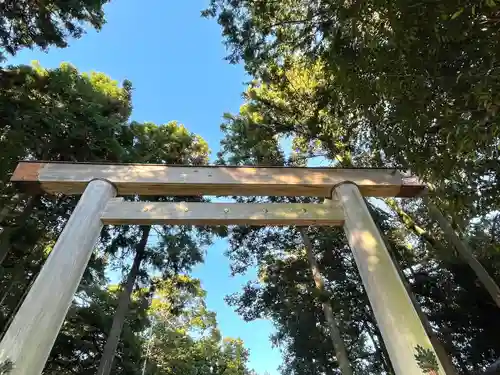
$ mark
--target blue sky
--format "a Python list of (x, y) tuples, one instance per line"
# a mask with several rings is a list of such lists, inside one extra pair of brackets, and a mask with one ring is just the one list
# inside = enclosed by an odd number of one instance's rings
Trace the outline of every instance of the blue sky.
[[(23, 51), (8, 62), (14, 64), (27, 64), (36, 59), (45, 67), (56, 67), (62, 62), (70, 62), (81, 71), (101, 71), (120, 81), (130, 79), (134, 86), (132, 119), (140, 122), (149, 121), (160, 124), (173, 120), (183, 123), (191, 131), (201, 135), (209, 144), (214, 154), (218, 150), (221, 137), (219, 127), (223, 112), (237, 112), (242, 102), (241, 94), (249, 77), (245, 75), (242, 67), (230, 65), (224, 60), (225, 52), (219, 28), (215, 21), (200, 18), (200, 12), (207, 4), (209, 0), (187, 0), (179, 1), (149, 0), (145, 3), (132, 0), (115, 0), (105, 8), (107, 23), (99, 34), (91, 30), (81, 39), (71, 41), (68, 49), (51, 49), (46, 53), (38, 51)], [(233, 278), (229, 277), (229, 264), (223, 253), (226, 247), (225, 241), (220, 240), (208, 250), (205, 264), (195, 270), (194, 275), (202, 280), (204, 288), (208, 291), (208, 307), (217, 312), (219, 324), (224, 335), (242, 338), (250, 352), (251, 366), (262, 375), (266, 371), (273, 375), (281, 361), (279, 350), (271, 348), (268, 338), (272, 331), (272, 325), (265, 321), (244, 323), (223, 300), (224, 296), (239, 290), (248, 277)]]

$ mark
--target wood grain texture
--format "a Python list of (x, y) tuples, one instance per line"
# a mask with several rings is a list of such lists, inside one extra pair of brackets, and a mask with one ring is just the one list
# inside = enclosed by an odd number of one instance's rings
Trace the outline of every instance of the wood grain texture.
[(0, 362), (11, 361), (15, 367), (8, 375), (40, 375), (73, 299), (74, 294), (79, 284), (103, 225), (100, 219), (101, 214), (109, 199), (116, 195), (116, 191), (112, 185), (104, 181), (98, 180), (91, 182), (86, 189), (32, 287), (0, 344)]
[(414, 180), (405, 179), (398, 171), (386, 169), (350, 169), (316, 168), (262, 167), (233, 167), (223, 166), (217, 167), (205, 166), (201, 167), (172, 166), (145, 164), (109, 164), (20, 162), (11, 180), (27, 189), (40, 188), (48, 193), (81, 194), (89, 181), (96, 178), (108, 180), (116, 186), (120, 195), (160, 195), (183, 196), (195, 195), (284, 196), (307, 196), (330, 197), (332, 188), (338, 184), (349, 181), (358, 185), (363, 196), (391, 197), (396, 196), (412, 197), (423, 189), (424, 185)]
[[(416, 347), (419, 345), (426, 349), (434, 350), (400, 277), (393, 263), (384, 241), (356, 185), (346, 183), (338, 186), (334, 194), (334, 198), (339, 200), (344, 210), (345, 221), (344, 228), (362, 280), (396, 374), (401, 375), (422, 375), (423, 373), (415, 359)], [(440, 363), (438, 375), (445, 375)]]
[(178, 203), (152, 202), (126, 202), (118, 198), (110, 200), (101, 217), (104, 224), (118, 225), (123, 224), (132, 224), (151, 225), (155, 224), (228, 225), (272, 225), (281, 226), (292, 225), (307, 226), (311, 225), (322, 226), (343, 225), (343, 212), (338, 203), (331, 206), (319, 204), (249, 204), (227, 203), (202, 203), (182, 202)]

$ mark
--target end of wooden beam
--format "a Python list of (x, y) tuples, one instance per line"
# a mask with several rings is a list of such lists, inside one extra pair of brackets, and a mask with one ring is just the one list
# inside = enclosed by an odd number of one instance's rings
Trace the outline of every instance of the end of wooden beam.
[(39, 173), (46, 163), (36, 162), (19, 162), (11, 177), (11, 181), (16, 188), (27, 193), (34, 194), (38, 194), (43, 193), (43, 189), (41, 187), (39, 177)]
[(395, 196), (402, 198), (410, 198), (419, 196), (427, 187), (425, 183), (415, 177), (403, 177), (402, 182), (399, 193)]

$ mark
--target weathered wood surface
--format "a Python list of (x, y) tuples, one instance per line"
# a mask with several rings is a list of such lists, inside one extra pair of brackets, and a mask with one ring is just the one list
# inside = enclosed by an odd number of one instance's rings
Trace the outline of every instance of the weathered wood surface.
[(283, 226), (290, 225), (307, 226), (311, 225), (322, 226), (339, 226), (343, 224), (343, 210), (337, 203), (330, 206), (319, 204), (253, 204), (223, 203), (204, 203), (182, 202), (177, 203), (155, 202), (125, 202), (122, 198), (111, 199), (101, 217), (104, 224), (120, 225), (125, 224), (140, 224), (144, 225), (163, 224), (221, 225), (270, 225)]
[[(333, 196), (334, 199), (338, 199), (343, 207), (345, 220), (344, 229), (372, 308), (390, 357), (392, 364), (397, 375), (420, 375), (424, 373), (415, 359), (416, 349), (419, 345), (424, 348), (434, 350), (415, 309), (393, 263), (384, 241), (358, 189), (355, 185), (347, 183), (338, 186)], [(440, 363), (438, 375), (445, 375), (444, 371)]]
[(100, 219), (101, 214), (109, 199), (115, 196), (116, 192), (112, 185), (105, 181), (97, 180), (90, 183), (81, 198), (32, 287), (0, 344), (0, 363), (11, 361), (14, 367), (8, 375), (39, 375), (42, 371), (79, 284), (103, 225)]
[(317, 168), (205, 166), (195, 167), (155, 165), (147, 164), (108, 164), (66, 163), (20, 162), (12, 177), (12, 181), (28, 189), (41, 189), (49, 193), (81, 194), (89, 181), (96, 178), (108, 180), (116, 186), (119, 195), (160, 195), (183, 196), (195, 195), (286, 196), (307, 196), (330, 197), (333, 186), (346, 181), (350, 181), (358, 185), (363, 196), (394, 197), (413, 197), (425, 187), (414, 179), (404, 178), (398, 171), (386, 169), (351, 169)]

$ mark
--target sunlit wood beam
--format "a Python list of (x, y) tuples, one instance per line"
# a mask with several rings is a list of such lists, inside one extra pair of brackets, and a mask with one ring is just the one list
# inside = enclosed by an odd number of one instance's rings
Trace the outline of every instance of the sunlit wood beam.
[(164, 224), (219, 225), (258, 225), (285, 226), (290, 225), (307, 226), (311, 225), (320, 226), (342, 226), (344, 221), (342, 208), (335, 202), (331, 205), (318, 204), (274, 203), (266, 204), (222, 203), (205, 203), (181, 202), (177, 203), (155, 202), (127, 202), (120, 198), (116, 198), (109, 201), (101, 217), (102, 223), (115, 225), (132, 224), (150, 225), (157, 224)]
[(166, 195), (175, 196), (208, 195), (263, 196), (303, 196), (330, 197), (334, 186), (347, 181), (355, 183), (363, 196), (392, 197), (412, 197), (424, 189), (424, 185), (414, 179), (406, 179), (398, 171), (386, 169), (347, 169), (325, 168), (258, 167), (201, 166), (174, 166), (143, 164), (107, 164), (20, 162), (11, 179), (15, 183), (31, 191), (38, 189), (53, 194), (65, 194), (70, 195), (83, 193), (86, 185), (93, 179), (103, 179), (112, 183), (117, 189), (119, 195)]

